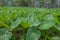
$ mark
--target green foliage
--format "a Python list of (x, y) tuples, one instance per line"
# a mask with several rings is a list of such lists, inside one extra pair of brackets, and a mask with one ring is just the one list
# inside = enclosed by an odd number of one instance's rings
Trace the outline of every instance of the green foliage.
[(40, 36), (41, 33), (37, 30), (35, 29), (37, 28), (33, 27), (29, 29), (28, 29), (26, 37), (26, 40), (38, 40)]
[(44, 20), (40, 26), (39, 29), (48, 29), (54, 26), (55, 25), (54, 21), (54, 17), (50, 14), (47, 15), (43, 17), (45, 18), (43, 18)]
[(0, 30), (0, 40), (9, 40), (11, 37), (12, 35), (13, 34), (4, 28), (3, 28), (1, 29)]
[(51, 40), (60, 40), (60, 37), (56, 37), (58, 36), (51, 38)]
[(14, 7), (9, 7), (11, 8), (7, 7), (0, 7), (0, 40), (55, 40), (55, 38), (58, 40), (60, 40), (59, 37), (60, 39), (60, 9), (40, 9), (28, 8), (24, 7), (26, 8), (20, 7), (17, 8), (17, 7), (12, 8)]

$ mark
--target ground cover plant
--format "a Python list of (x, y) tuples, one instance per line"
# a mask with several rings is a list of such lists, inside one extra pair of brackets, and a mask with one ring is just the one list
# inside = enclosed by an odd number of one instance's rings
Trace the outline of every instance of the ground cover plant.
[(24, 7), (26, 8), (20, 7), (0, 7), (0, 40), (60, 40), (60, 9), (56, 8), (58, 9), (44, 9), (40, 8), (38, 9), (32, 8), (28, 8)]

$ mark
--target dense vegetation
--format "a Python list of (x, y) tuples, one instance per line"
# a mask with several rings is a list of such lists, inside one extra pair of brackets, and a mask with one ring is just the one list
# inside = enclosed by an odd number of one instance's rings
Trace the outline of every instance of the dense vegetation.
[(19, 8), (15, 7), (16, 8), (10, 7), (11, 8), (7, 7), (0, 7), (0, 40), (60, 40), (60, 9), (44, 9), (40, 8), (40, 9), (29, 8), (17, 7)]

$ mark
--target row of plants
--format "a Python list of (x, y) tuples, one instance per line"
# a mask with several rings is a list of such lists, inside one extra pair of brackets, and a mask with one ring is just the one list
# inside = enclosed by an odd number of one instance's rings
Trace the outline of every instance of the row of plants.
[(60, 9), (45, 9), (41, 8), (37, 9), (33, 8), (28, 8), (24, 7), (26, 8), (20, 7), (0, 7), (0, 40), (60, 40)]

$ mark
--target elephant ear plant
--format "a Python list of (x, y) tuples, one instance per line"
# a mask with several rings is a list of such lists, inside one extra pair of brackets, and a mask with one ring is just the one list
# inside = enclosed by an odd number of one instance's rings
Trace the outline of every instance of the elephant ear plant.
[(17, 7), (19, 8), (15, 7), (9, 7), (11, 8), (7, 7), (2, 7), (4, 8), (0, 8), (0, 40), (60, 40), (60, 9), (39, 9), (29, 8), (25, 8)]

